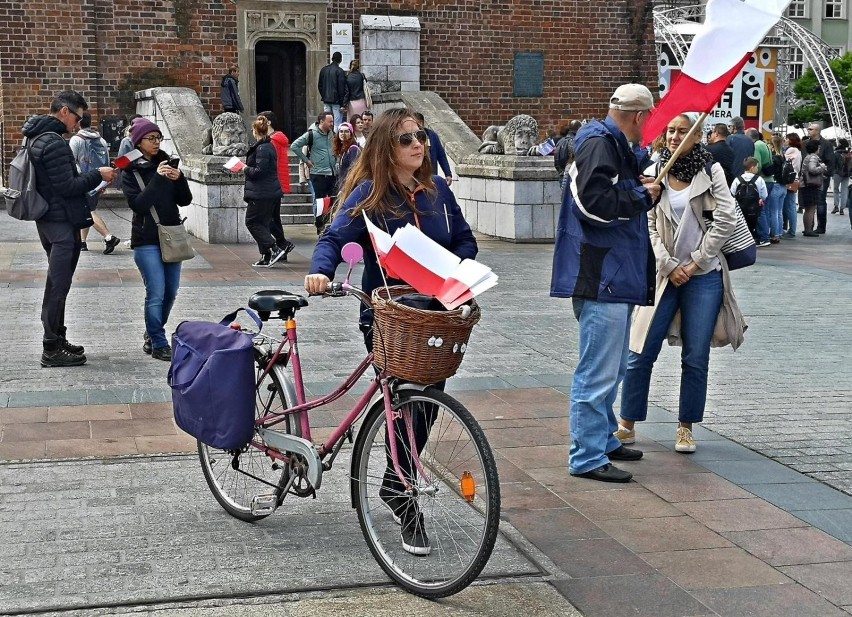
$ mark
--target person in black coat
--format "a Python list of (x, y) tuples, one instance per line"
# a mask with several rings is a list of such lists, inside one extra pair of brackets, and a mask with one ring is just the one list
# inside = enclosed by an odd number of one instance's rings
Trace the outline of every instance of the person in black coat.
[(181, 263), (164, 263), (162, 257), (157, 224), (152, 213), (154, 209), (161, 224), (166, 226), (182, 224), (179, 207), (191, 204), (192, 196), (187, 180), (180, 170), (169, 165), (169, 155), (160, 150), (162, 134), (158, 126), (146, 118), (139, 118), (133, 124), (129, 134), (134, 145), (142, 154), (122, 175), (122, 189), (133, 212), (131, 235), (131, 248), (146, 289), (145, 308), (145, 332), (142, 350), (157, 360), (171, 361), (171, 348), (165, 333), (165, 327), (179, 289), (181, 268)]
[(733, 176), (735, 154), (733, 150), (726, 140), (730, 133), (726, 124), (720, 123), (715, 125), (709, 136), (708, 140), (707, 149), (713, 157), (714, 161), (719, 163), (722, 167), (725, 175), (729, 187), (737, 176)]
[(293, 243), (285, 240), (283, 246), (279, 246), (271, 230), (277, 206), (280, 202), (283, 193), (278, 175), (277, 152), (270, 140), (270, 135), (273, 131), (269, 119), (261, 114), (254, 121), (252, 127), (254, 136), (257, 142), (251, 146), (246, 156), (246, 167), (242, 170), (246, 176), (244, 192), (244, 199), (247, 203), (245, 225), (257, 244), (261, 257), (253, 266), (258, 267), (270, 267), (280, 260), (286, 261), (287, 255), (294, 247)]
[(321, 69), (318, 80), (318, 90), (324, 104), (324, 111), (332, 113), (334, 117), (334, 129), (338, 127), (343, 120), (343, 115), (342, 111), (350, 97), (348, 93), (346, 74), (339, 65), (342, 60), (342, 54), (335, 51), (332, 57), (332, 62)]
[(23, 126), (22, 132), (30, 149), (30, 160), (35, 170), (37, 191), (48, 201), (49, 209), (36, 223), (39, 239), (49, 259), (41, 315), (44, 331), (41, 365), (45, 367), (79, 366), (87, 361), (83, 346), (70, 344), (66, 338), (65, 305), (82, 246), (79, 229), (93, 225), (87, 202), (87, 193), (99, 185), (101, 181), (112, 182), (116, 171), (110, 167), (103, 167), (80, 174), (77, 169), (73, 153), (62, 135), (73, 131), (88, 107), (84, 98), (76, 91), (63, 91), (52, 101), (49, 114), (33, 116)]

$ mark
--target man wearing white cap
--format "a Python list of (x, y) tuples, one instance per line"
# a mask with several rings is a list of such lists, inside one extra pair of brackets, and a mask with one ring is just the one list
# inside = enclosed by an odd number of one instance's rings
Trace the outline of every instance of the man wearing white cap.
[(619, 428), (612, 407), (625, 372), (631, 315), (635, 305), (653, 305), (655, 286), (655, 259), (650, 243), (646, 214), (659, 199), (661, 188), (639, 172), (644, 153), (640, 146), (643, 128), (654, 106), (652, 93), (642, 84), (625, 84), (616, 89), (610, 100), (608, 117), (601, 121), (593, 120), (582, 127), (576, 136), (574, 162), (567, 172), (566, 186), (558, 224), (551, 285), (551, 296), (572, 298), (574, 314), (579, 323), (579, 359), (572, 383), (570, 418), (571, 445), (569, 459), (570, 475), (608, 482), (629, 482), (633, 475), (610, 464), (611, 460), (638, 460), (643, 456), (641, 451), (624, 447), (613, 434)]

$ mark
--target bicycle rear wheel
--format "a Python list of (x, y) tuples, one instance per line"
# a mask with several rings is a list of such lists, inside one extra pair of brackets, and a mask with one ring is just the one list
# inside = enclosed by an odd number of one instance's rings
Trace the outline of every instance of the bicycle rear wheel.
[[(274, 495), (276, 508), (283, 497), (282, 493), (289, 479), (289, 472), (285, 463), (275, 461), (256, 448), (249, 446), (240, 451), (227, 451), (214, 448), (198, 441), (198, 452), (205, 480), (217, 501), (229, 514), (243, 521), (252, 522), (268, 517), (272, 511), (253, 510), (252, 503), (256, 496)], [(275, 372), (269, 372), (256, 388), (256, 418), (294, 406), (290, 390)], [(294, 418), (288, 418), (275, 429), (296, 435), (301, 430)], [(255, 356), (257, 367), (256, 378), (259, 379), (268, 359), (255, 349)]]
[(398, 476), (393, 470), (388, 448), (387, 424), (383, 401), (379, 400), (365, 418), (353, 450), (352, 485), (353, 498), (362, 531), (372, 553), (384, 571), (404, 589), (422, 597), (437, 598), (455, 594), (469, 585), (480, 573), (490, 557), (498, 533), (500, 502), (499, 482), (494, 458), (483, 432), (465, 407), (447, 394), (431, 387), (422, 392), (413, 390), (398, 392), (393, 409), (412, 418), (414, 438), (426, 476), (413, 470), (410, 440), (403, 420), (396, 420), (398, 460), (405, 476), (415, 488), (414, 496), (405, 494)]

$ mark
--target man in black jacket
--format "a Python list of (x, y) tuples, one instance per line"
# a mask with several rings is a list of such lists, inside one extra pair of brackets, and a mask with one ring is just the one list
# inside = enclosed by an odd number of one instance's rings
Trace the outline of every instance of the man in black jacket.
[(318, 81), (318, 89), (324, 104), (324, 111), (332, 113), (334, 118), (334, 129), (336, 130), (343, 120), (343, 111), (349, 98), (345, 72), (339, 65), (342, 60), (342, 54), (335, 51), (332, 57), (332, 62), (321, 69)]
[(116, 171), (109, 166), (91, 170), (81, 175), (77, 170), (73, 153), (62, 135), (74, 131), (87, 107), (85, 99), (76, 91), (64, 91), (57, 95), (51, 105), (49, 114), (33, 116), (26, 122), (22, 130), (30, 150), (30, 159), (35, 169), (37, 191), (49, 202), (49, 210), (36, 223), (39, 238), (48, 258), (48, 268), (41, 315), (44, 331), (41, 363), (43, 367), (77, 366), (86, 363), (83, 346), (70, 344), (66, 338), (65, 305), (81, 250), (80, 229), (93, 225), (85, 195), (103, 181), (112, 182)]
[(720, 164), (724, 170), (728, 187), (732, 184), (736, 176), (733, 175), (733, 171), (735, 155), (733, 150), (726, 140), (730, 133), (726, 125), (721, 123), (715, 125), (709, 136), (707, 148), (716, 162)]

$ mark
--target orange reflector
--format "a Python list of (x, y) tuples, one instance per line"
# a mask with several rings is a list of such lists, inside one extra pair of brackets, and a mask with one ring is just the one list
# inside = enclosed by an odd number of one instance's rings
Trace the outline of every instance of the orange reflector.
[(473, 503), (476, 492), (476, 484), (473, 477), (469, 471), (464, 471), (461, 478), (460, 483), (461, 493), (467, 502)]

